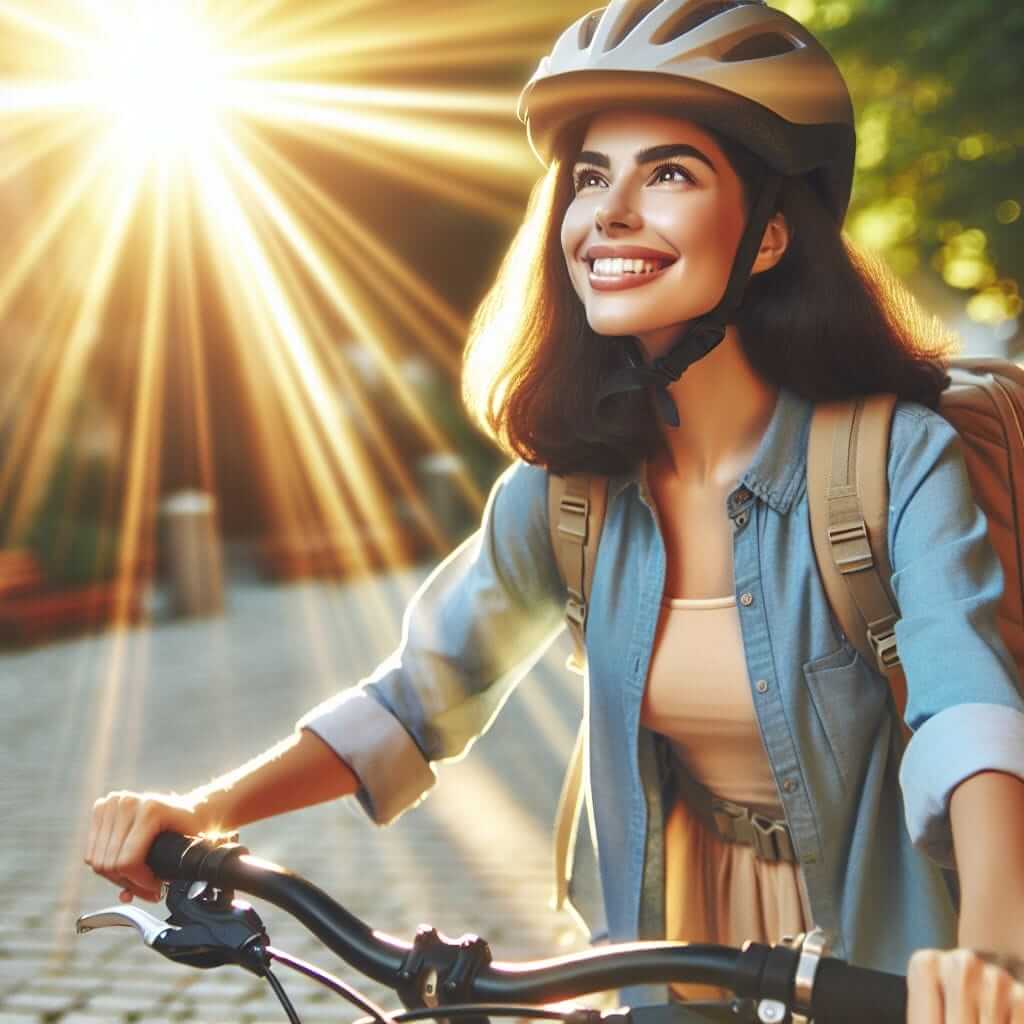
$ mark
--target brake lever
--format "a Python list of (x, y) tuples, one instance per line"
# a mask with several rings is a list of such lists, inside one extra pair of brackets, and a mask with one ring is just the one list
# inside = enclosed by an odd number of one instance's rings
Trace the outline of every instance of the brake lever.
[(181, 880), (170, 883), (166, 901), (172, 915), (164, 922), (137, 907), (113, 907), (79, 917), (76, 929), (79, 934), (105, 927), (128, 926), (136, 928), (146, 944), (169, 959), (195, 967), (208, 968), (234, 963), (261, 977), (265, 976), (270, 959), (265, 950), (270, 941), (262, 921), (251, 905), (244, 901), (234, 899), (232, 890), (218, 890), (207, 883)]
[(155, 940), (168, 928), (167, 924), (146, 911), (133, 906), (116, 906), (80, 916), (76, 923), (76, 933), (81, 934), (107, 927), (132, 927), (136, 928), (146, 945), (153, 947)]

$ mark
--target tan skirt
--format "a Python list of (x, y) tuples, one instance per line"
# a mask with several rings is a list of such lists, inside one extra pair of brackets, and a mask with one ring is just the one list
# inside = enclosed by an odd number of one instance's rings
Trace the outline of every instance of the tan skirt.
[[(810, 930), (812, 920), (802, 872), (798, 864), (760, 861), (749, 846), (724, 842), (692, 815), (683, 801), (677, 801), (665, 825), (666, 938), (673, 941), (741, 946), (747, 939), (774, 945), (784, 936)], [(674, 996), (690, 1000), (729, 999), (730, 993), (711, 986), (679, 984), (671, 986)]]

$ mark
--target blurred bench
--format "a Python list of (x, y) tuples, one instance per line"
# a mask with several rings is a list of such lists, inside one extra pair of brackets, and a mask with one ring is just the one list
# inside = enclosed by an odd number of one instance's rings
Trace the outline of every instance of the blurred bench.
[[(59, 587), (48, 583), (36, 557), (27, 549), (0, 549), (0, 640), (26, 644), (38, 643), (64, 632), (110, 624), (120, 611), (121, 621), (135, 622), (141, 617), (141, 588), (136, 578), (127, 585), (127, 594), (119, 595), (119, 583), (114, 581), (81, 586)], [(124, 604), (124, 608), (118, 608), (119, 598)]]

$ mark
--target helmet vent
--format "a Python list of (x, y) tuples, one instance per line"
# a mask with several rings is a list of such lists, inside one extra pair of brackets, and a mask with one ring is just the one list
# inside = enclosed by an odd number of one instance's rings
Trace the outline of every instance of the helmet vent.
[(755, 37), (744, 40), (721, 56), (720, 60), (724, 62), (738, 62), (775, 56), (790, 52), (800, 48), (801, 44), (790, 37), (777, 32), (759, 34)]
[(610, 35), (605, 46), (606, 52), (619, 45), (648, 14), (661, 4), (662, 0), (641, 0), (630, 5), (628, 12), (623, 12), (624, 16), (622, 21)]
[(588, 48), (592, 42), (595, 32), (600, 20), (603, 9), (599, 9), (592, 12), (580, 21), (578, 43), (580, 50)]
[(716, 15), (743, 5), (734, 0), (727, 2), (708, 2), (693, 10), (693, 4), (687, 4), (671, 18), (662, 25), (652, 37), (653, 44), (661, 45), (677, 39)]

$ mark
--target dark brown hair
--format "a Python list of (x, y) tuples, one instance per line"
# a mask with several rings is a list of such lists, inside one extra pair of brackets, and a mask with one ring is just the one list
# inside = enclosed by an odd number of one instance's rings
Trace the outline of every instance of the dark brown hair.
[[(493, 285), (472, 320), (463, 366), (463, 397), (472, 418), (506, 453), (560, 472), (620, 473), (653, 454), (663, 441), (649, 395), (640, 391), (620, 396), (597, 418), (593, 406), (598, 387), (608, 370), (625, 364), (626, 338), (597, 335), (590, 327), (566, 268), (560, 240), (561, 219), (572, 198), (571, 166), (586, 131), (582, 122), (563, 135), (554, 160), (531, 194), (525, 218), (510, 246)], [(911, 294), (879, 258), (858, 248), (842, 233), (809, 183), (803, 178), (785, 178), (778, 203), (790, 229), (789, 246), (776, 266), (750, 278), (734, 320), (744, 353), (754, 370), (766, 380), (816, 402), (884, 391), (935, 408), (948, 379), (942, 362), (958, 348), (955, 338), (933, 317), (927, 317)], [(729, 160), (741, 182), (747, 212), (764, 165), (744, 147), (705, 127)]]

